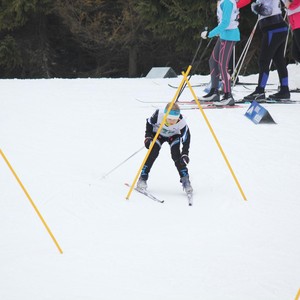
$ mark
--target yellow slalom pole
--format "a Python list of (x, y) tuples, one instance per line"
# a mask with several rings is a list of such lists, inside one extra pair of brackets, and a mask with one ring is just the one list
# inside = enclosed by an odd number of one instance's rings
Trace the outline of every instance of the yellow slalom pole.
[(233, 177), (244, 200), (247, 201), (246, 197), (236, 176), (222, 148), (221, 144), (220, 144), (216, 135), (204, 111), (192, 87), (186, 75), (183, 74), (183, 75), (188, 86), (195, 100), (200, 111), (204, 118), (206, 123), (209, 128), (210, 131), (213, 136), (216, 143), (228, 167)]
[(295, 300), (299, 300), (300, 298), (300, 287), (296, 296)]
[(63, 252), (61, 248), (55, 238), (50, 229), (46, 223), (44, 219), (37, 208), (29, 194), (22, 183), (14, 170), (6, 157), (1, 149), (0, 148), (0, 153), (6, 163), (16, 179), (23, 191), (27, 197), (32, 206), (39, 217), (41, 221), (45, 227), (52, 239), (61, 254), (63, 253)]
[(136, 175), (134, 180), (126, 197), (127, 201), (128, 200), (136, 183), (138, 179), (139, 174), (140, 174), (142, 169), (148, 158), (157, 139), (161, 131), (162, 127), (163, 127), (168, 116), (172, 108), (173, 104), (177, 101), (178, 97), (179, 94), (188, 75), (189, 74), (192, 67), (190, 64), (185, 74), (183, 71), (184, 76), (176, 92), (166, 113), (153, 139), (148, 150), (144, 159)]

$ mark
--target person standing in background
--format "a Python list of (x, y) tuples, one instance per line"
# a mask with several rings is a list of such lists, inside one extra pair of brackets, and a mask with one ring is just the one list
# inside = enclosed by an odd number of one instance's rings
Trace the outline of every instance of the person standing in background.
[(237, 2), (237, 8), (239, 8), (239, 9), (251, 3), (251, 0), (240, 0), (238, 1)]
[(262, 40), (259, 61), (259, 74), (258, 85), (254, 92), (245, 97), (244, 96), (244, 101), (257, 101), (265, 99), (265, 89), (269, 76), (270, 66), (272, 59), (276, 67), (280, 82), (280, 88), (279, 92), (269, 96), (269, 98), (277, 100), (290, 99), (290, 94), (288, 84), (288, 73), (284, 53), (286, 39), (288, 31), (288, 27), (283, 18), (281, 9), (280, 0), (258, 0), (251, 4), (251, 8), (254, 13), (258, 15), (258, 23), (259, 27), (262, 32)]
[(300, 0), (285, 0), (285, 5), (287, 9), (287, 13), (289, 21), (293, 36), (292, 39), (292, 56), (295, 61), (299, 63), (300, 61)]
[[(201, 34), (202, 39), (211, 38), (218, 36), (216, 43), (210, 57), (209, 62), (211, 81), (211, 88), (207, 95), (204, 95), (201, 100), (208, 101), (219, 101), (215, 104), (224, 105), (234, 105), (235, 103), (231, 93), (231, 81), (228, 72), (228, 66), (235, 43), (240, 40), (240, 33), (238, 28), (239, 22), (238, 23), (239, 11), (236, 0), (222, 0), (217, 2), (217, 9), (218, 25), (208, 33), (208, 31), (203, 31)], [(218, 91), (219, 83), (219, 79), (220, 75), (223, 82), (224, 97), (220, 100), (220, 96)]]

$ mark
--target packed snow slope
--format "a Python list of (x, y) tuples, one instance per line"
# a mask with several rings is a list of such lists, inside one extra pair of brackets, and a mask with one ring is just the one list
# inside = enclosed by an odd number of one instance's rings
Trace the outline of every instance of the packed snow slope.
[[(7, 300), (198, 300), (294, 300), (300, 287), (300, 155), (300, 104), (263, 104), (277, 124), (255, 124), (243, 115), (249, 106), (245, 104), (242, 108), (205, 110), (206, 115), (246, 197), (245, 202), (200, 110), (183, 110), (192, 134), (189, 170), (194, 192), (194, 205), (189, 207), (167, 145), (163, 145), (161, 153), (152, 170), (148, 182), (148, 190), (165, 201), (162, 205), (134, 191), (125, 199), (129, 189), (124, 184), (133, 182), (147, 152), (143, 145), (146, 118), (164, 104), (157, 101), (171, 101), (176, 91), (167, 84), (180, 84), (180, 77), (169, 79), (102, 79), (0, 80), (0, 147), (62, 249), (61, 254), (4, 159), (0, 157), (0, 299)], [(300, 66), (289, 65), (290, 88), (299, 87)], [(238, 99), (251, 92), (254, 87), (238, 85), (234, 89), (234, 97)], [(272, 72), (269, 80), (268, 93), (273, 93), (277, 83), (277, 74)], [(209, 76), (192, 76), (191, 84), (209, 82)], [(257, 74), (240, 78), (241, 82), (256, 82)], [(193, 97), (187, 88), (179, 100), (189, 100)], [(194, 88), (196, 95), (202, 95), (204, 87)], [(300, 99), (300, 94), (294, 93), (292, 99)], [(152, 102), (143, 104), (135, 99)], [(117, 166), (116, 170), (103, 177)]]

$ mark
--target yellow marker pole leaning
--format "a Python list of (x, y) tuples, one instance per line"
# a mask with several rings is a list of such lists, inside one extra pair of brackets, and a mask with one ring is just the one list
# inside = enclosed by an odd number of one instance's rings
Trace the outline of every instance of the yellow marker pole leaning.
[(299, 300), (300, 298), (300, 287), (296, 296), (295, 300)]
[(216, 135), (206, 115), (196, 95), (186, 75), (184, 75), (185, 80), (195, 100), (200, 111), (204, 118), (207, 125), (208, 126), (211, 133), (226, 163), (233, 177), (244, 200), (247, 201), (246, 197), (236, 176), (223, 150), (221, 145), (218, 140)]
[(136, 183), (138, 179), (139, 174), (140, 174), (142, 169), (148, 158), (157, 139), (161, 131), (162, 127), (163, 127), (170, 112), (174, 103), (177, 101), (178, 97), (179, 94), (188, 75), (189, 74), (192, 67), (191, 65), (190, 65), (185, 73), (183, 71), (184, 76), (176, 92), (174, 97), (171, 102), (171, 104), (168, 109), (153, 139), (148, 150), (144, 159), (136, 175), (134, 180), (126, 197), (127, 201), (128, 200)]
[(32, 206), (43, 224), (48, 232), (59, 251), (62, 255), (63, 252), (61, 248), (55, 238), (50, 229), (46, 223), (44, 219), (37, 208), (29, 194), (22, 183), (14, 170), (6, 157), (1, 149), (0, 148), (0, 153), (6, 163), (16, 179), (23, 191), (27, 197)]

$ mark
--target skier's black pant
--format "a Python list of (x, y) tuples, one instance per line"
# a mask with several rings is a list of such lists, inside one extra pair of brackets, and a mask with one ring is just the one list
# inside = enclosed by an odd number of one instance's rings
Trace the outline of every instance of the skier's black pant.
[(261, 46), (261, 51), (259, 61), (259, 77), (258, 86), (263, 89), (264, 89), (267, 83), (269, 75), (270, 64), (272, 60), (277, 69), (280, 81), (281, 86), (288, 86), (288, 73), (285, 59), (284, 54), (285, 42), (287, 37), (288, 27), (284, 26), (279, 28), (266, 30), (267, 29), (262, 30), (263, 34)]
[(147, 180), (148, 176), (153, 164), (158, 156), (162, 145), (164, 142), (168, 142), (170, 146), (171, 154), (171, 156), (174, 162), (180, 177), (184, 177), (188, 175), (188, 170), (186, 166), (181, 164), (180, 161), (181, 156), (180, 145), (180, 135), (176, 135), (169, 137), (164, 137), (160, 135), (159, 135), (143, 168), (141, 173), (141, 177), (145, 180)]

